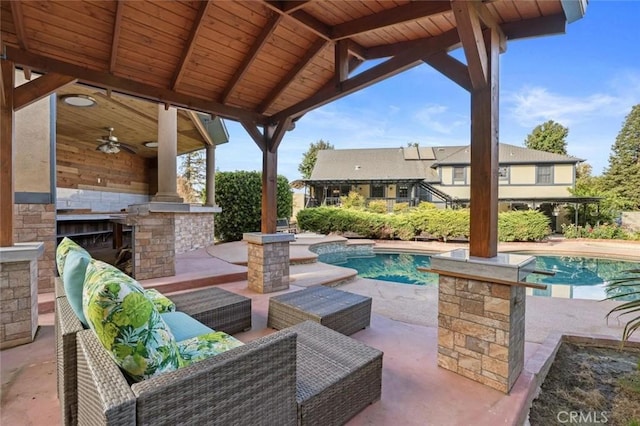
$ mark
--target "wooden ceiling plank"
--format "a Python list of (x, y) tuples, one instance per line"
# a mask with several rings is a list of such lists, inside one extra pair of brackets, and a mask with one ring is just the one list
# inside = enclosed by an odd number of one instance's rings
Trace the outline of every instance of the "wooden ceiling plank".
[(19, 110), (49, 95), (62, 87), (77, 82), (76, 78), (55, 73), (48, 73), (19, 86), (14, 91), (14, 110)]
[(421, 2), (414, 2), (401, 6), (396, 7), (391, 10), (385, 10), (375, 14), (364, 16), (360, 18), (337, 25), (332, 28), (331, 35), (333, 40), (338, 40), (351, 37), (360, 34), (380, 29), (389, 26), (445, 12), (451, 10), (451, 3), (448, 1), (425, 1)]
[(157, 109), (156, 111), (156, 115), (150, 115), (146, 113), (139, 108), (130, 106), (116, 99), (112, 96), (110, 96), (97, 92), (93, 96), (101, 98), (112, 104), (116, 107), (125, 111), (129, 114), (137, 116), (157, 125)]
[(21, 0), (10, 1), (12, 15), (16, 33), (18, 40), (18, 44), (22, 50), (29, 50), (30, 47), (28, 38), (25, 30), (24, 19), (24, 15)]
[(328, 42), (322, 38), (318, 38), (296, 65), (288, 72), (272, 90), (257, 108), (258, 113), (264, 113), (280, 95), (296, 78), (321, 50), (324, 49)]
[(231, 119), (237, 120), (244, 118), (260, 123), (266, 121), (264, 116), (243, 109), (225, 105), (209, 100), (190, 96), (122, 77), (115, 76), (106, 72), (93, 70), (73, 64), (49, 58), (21, 50), (14, 47), (6, 46), (6, 55), (17, 64), (28, 66), (35, 70), (46, 72), (55, 72), (76, 77), (82, 82), (118, 92), (131, 95), (161, 103), (170, 103), (179, 107), (196, 110)]
[(425, 62), (456, 83), (469, 92), (473, 89), (470, 78), (467, 66), (445, 52), (441, 52), (424, 59)]
[(487, 75), (488, 71), (487, 58), (487, 54), (479, 18), (475, 9), (468, 1), (452, 0), (452, 7), (457, 25), (457, 30), (460, 36), (465, 54), (472, 83), (474, 88), (478, 89), (487, 85)]
[(249, 52), (245, 56), (243, 60), (220, 97), (220, 103), (225, 104), (228, 99), (253, 63), (264, 46), (272, 35), (282, 19), (283, 15), (277, 14), (272, 14), (255, 41)]
[(272, 116), (270, 121), (277, 122), (287, 117), (296, 118), (311, 110), (369, 86), (413, 67), (430, 55), (442, 51), (446, 51), (453, 45), (459, 43), (459, 33), (455, 30), (451, 30), (439, 36), (421, 40), (421, 42), (413, 44), (411, 48), (401, 52), (392, 58), (361, 73), (343, 82), (340, 88), (326, 86), (314, 95)]
[(513, 40), (517, 39), (542, 36), (554, 34), (564, 34), (566, 31), (566, 19), (564, 14), (558, 14), (542, 17), (529, 19), (517, 22), (511, 22), (503, 24), (502, 28), (508, 40)]
[(114, 22), (113, 27), (113, 31), (111, 49), (110, 62), (109, 71), (113, 73), (115, 69), (116, 64), (118, 47), (120, 39), (121, 25), (122, 18), (123, 12), (123, 1), (119, 0), (116, 0), (116, 10)]
[(287, 17), (293, 19), (308, 30), (330, 42), (331, 40), (331, 27), (330, 27), (308, 13), (298, 8), (292, 12), (286, 9), (284, 5), (287, 2), (273, 1), (265, 1), (263, 4), (270, 10)]
[(192, 28), (188, 39), (185, 44), (183, 51), (170, 87), (175, 91), (182, 79), (186, 66), (190, 59), (195, 46), (195, 42), (203, 26), (204, 18), (207, 14), (212, 2), (206, 1), (200, 2), (200, 7), (194, 20)]

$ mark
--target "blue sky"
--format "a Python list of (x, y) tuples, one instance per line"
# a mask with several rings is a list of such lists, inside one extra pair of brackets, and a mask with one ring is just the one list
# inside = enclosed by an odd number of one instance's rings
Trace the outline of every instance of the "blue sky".
[[(631, 107), (640, 101), (640, 0), (621, 1), (591, 0), (583, 19), (568, 25), (566, 34), (510, 42), (500, 61), (500, 142), (521, 146), (535, 126), (551, 119), (569, 128), (568, 153), (585, 160), (593, 166), (594, 174), (599, 175), (607, 165), (611, 147)], [(413, 141), (425, 146), (469, 144), (469, 127), (470, 94), (425, 64), (308, 113), (297, 122), (295, 130), (286, 134), (278, 151), (278, 172), (292, 181), (301, 177), (297, 169), (310, 143), (323, 139), (334, 145), (336, 149), (399, 147)], [(261, 170), (261, 152), (239, 123), (226, 121), (231, 141), (216, 148), (216, 168), (221, 171), (248, 170)]]

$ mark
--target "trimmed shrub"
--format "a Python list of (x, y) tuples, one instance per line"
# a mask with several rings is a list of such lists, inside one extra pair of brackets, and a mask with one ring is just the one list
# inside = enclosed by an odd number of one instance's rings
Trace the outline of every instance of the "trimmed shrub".
[(393, 212), (396, 213), (405, 213), (410, 211), (409, 203), (407, 202), (402, 202), (400, 203), (395, 203), (393, 207)]
[[(216, 238), (226, 241), (237, 241), (242, 239), (243, 233), (259, 231), (261, 226), (261, 214), (262, 180), (261, 173), (256, 171), (237, 171), (233, 172), (216, 172), (216, 201), (223, 211), (215, 216), (215, 234)], [(292, 215), (293, 201), (293, 195), (286, 177), (277, 176), (277, 217), (288, 218)]]
[(509, 242), (516, 241), (538, 241), (550, 234), (549, 219), (545, 214), (534, 210), (526, 210), (524, 211), (513, 211), (500, 213), (498, 217), (498, 234), (499, 241)]
[(638, 239), (638, 236), (628, 232), (616, 225), (612, 224), (605, 224), (593, 226), (589, 225), (584, 227), (573, 225), (575, 224), (567, 225), (563, 224), (562, 227), (565, 238), (609, 239), (614, 239), (633, 240)]
[(340, 197), (341, 203), (341, 208), (347, 208), (359, 210), (363, 210), (365, 207), (365, 197), (354, 191), (350, 191), (348, 195)]
[(370, 212), (374, 213), (383, 214), (387, 213), (387, 202), (384, 200), (373, 200), (368, 203), (367, 210)]

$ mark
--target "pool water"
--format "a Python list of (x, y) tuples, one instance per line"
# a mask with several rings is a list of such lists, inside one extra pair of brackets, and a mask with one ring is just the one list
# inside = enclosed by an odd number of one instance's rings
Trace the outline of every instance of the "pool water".
[[(624, 271), (640, 268), (640, 262), (636, 262), (587, 257), (536, 255), (531, 254), (536, 256), (536, 269), (555, 272), (554, 276), (534, 274), (529, 275), (526, 281), (547, 284), (547, 290), (527, 289), (528, 294), (543, 296), (569, 298), (602, 300), (609, 296), (605, 287), (606, 283), (615, 278), (625, 276)], [(429, 286), (437, 286), (438, 280), (438, 274), (421, 272), (416, 269), (420, 267), (430, 268), (430, 256), (424, 255), (403, 253), (385, 254), (377, 254), (365, 257), (347, 257), (336, 253), (320, 255), (318, 261), (355, 269), (360, 277), (406, 284)], [(631, 287), (631, 291), (640, 291), (640, 286)], [(632, 300), (634, 296), (617, 299), (620, 300)]]

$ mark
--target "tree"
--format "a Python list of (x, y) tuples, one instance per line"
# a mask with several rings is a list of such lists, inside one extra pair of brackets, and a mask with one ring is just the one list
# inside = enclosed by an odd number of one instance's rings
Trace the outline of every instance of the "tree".
[(301, 174), (303, 179), (309, 179), (314, 167), (317, 160), (317, 152), (321, 150), (325, 150), (334, 149), (333, 145), (321, 139), (315, 143), (311, 143), (307, 151), (303, 155), (302, 161), (298, 167), (298, 169)]
[(544, 151), (558, 154), (567, 155), (566, 144), (567, 146), (566, 139), (569, 129), (554, 121), (550, 120), (535, 127), (532, 132), (527, 137), (525, 141), (525, 146), (529, 149)]
[(179, 186), (184, 194), (185, 202), (199, 202), (203, 201), (203, 193), (206, 183), (206, 164), (205, 151), (203, 150), (194, 151), (183, 155), (181, 159), (182, 161), (179, 167)]
[(605, 171), (603, 175), (603, 184), (605, 189), (612, 192), (627, 202), (627, 207), (636, 210), (640, 209), (640, 104), (631, 107), (633, 108), (627, 117), (612, 147), (612, 151), (609, 158), (609, 166)]

